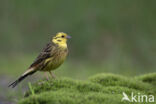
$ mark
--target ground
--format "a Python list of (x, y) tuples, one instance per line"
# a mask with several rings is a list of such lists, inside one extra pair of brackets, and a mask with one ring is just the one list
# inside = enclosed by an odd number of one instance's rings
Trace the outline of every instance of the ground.
[[(154, 95), (156, 98), (156, 73), (151, 73), (153, 74), (148, 74), (135, 77), (132, 78), (114, 74), (100, 74), (93, 76), (89, 78), (85, 81), (74, 80), (69, 78), (52, 79), (48, 81), (44, 80), (41, 80), (33, 84), (29, 84), (29, 91), (27, 91), (24, 98), (19, 100), (18, 104), (127, 104), (131, 102), (125, 101), (121, 101), (123, 94), (121, 93), (125, 92), (128, 96), (131, 96), (132, 91), (134, 94)], [(143, 102), (141, 103), (137, 103), (140, 104), (147, 104), (147, 102)], [(156, 104), (156, 102), (154, 103), (149, 103), (152, 104)], [(131, 103), (136, 104), (136, 102)]]

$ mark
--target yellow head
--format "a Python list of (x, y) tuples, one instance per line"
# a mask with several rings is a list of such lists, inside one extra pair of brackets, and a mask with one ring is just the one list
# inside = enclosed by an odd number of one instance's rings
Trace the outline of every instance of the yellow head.
[(60, 32), (58, 33), (57, 33), (55, 37), (52, 38), (52, 42), (63, 48), (66, 48), (67, 46), (67, 39), (72, 38), (65, 33), (61, 32)]

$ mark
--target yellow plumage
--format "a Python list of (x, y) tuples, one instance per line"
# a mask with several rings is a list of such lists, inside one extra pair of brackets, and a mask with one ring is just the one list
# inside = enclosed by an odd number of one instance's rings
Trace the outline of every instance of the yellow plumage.
[(43, 71), (48, 71), (53, 70), (57, 68), (63, 63), (66, 58), (68, 52), (64, 49), (59, 49), (56, 51), (58, 51), (55, 56), (52, 57), (45, 60), (45, 64), (48, 63), (46, 67), (45, 66), (44, 70), (40, 70)]
[(67, 43), (67, 39), (70, 38), (66, 33), (60, 32), (58, 33), (57, 33), (55, 37), (52, 38), (51, 42), (46, 45), (46, 46), (39, 55), (36, 59), (30, 66), (27, 71), (14, 82), (9, 85), (10, 86), (14, 87), (25, 78), (29, 75), (30, 75), (36, 72), (37, 71), (48, 71), (52, 76), (51, 70), (54, 70), (60, 66), (64, 61), (65, 60), (68, 53)]

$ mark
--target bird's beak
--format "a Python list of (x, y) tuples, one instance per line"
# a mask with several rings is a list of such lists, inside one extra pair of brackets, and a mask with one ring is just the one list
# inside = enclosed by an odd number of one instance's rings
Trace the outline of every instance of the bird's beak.
[(67, 39), (70, 39), (72, 37), (68, 35), (67, 34)]

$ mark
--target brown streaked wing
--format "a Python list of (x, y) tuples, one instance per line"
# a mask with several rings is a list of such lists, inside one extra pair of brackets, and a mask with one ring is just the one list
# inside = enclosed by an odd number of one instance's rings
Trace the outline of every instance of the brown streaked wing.
[(37, 65), (38, 65), (44, 61), (46, 59), (50, 57), (51, 57), (52, 53), (51, 55), (52, 52), (55, 48), (55, 44), (49, 43), (44, 47), (46, 48), (43, 48), (42, 52), (39, 54), (35, 61), (31, 64), (29, 68), (34, 67)]

